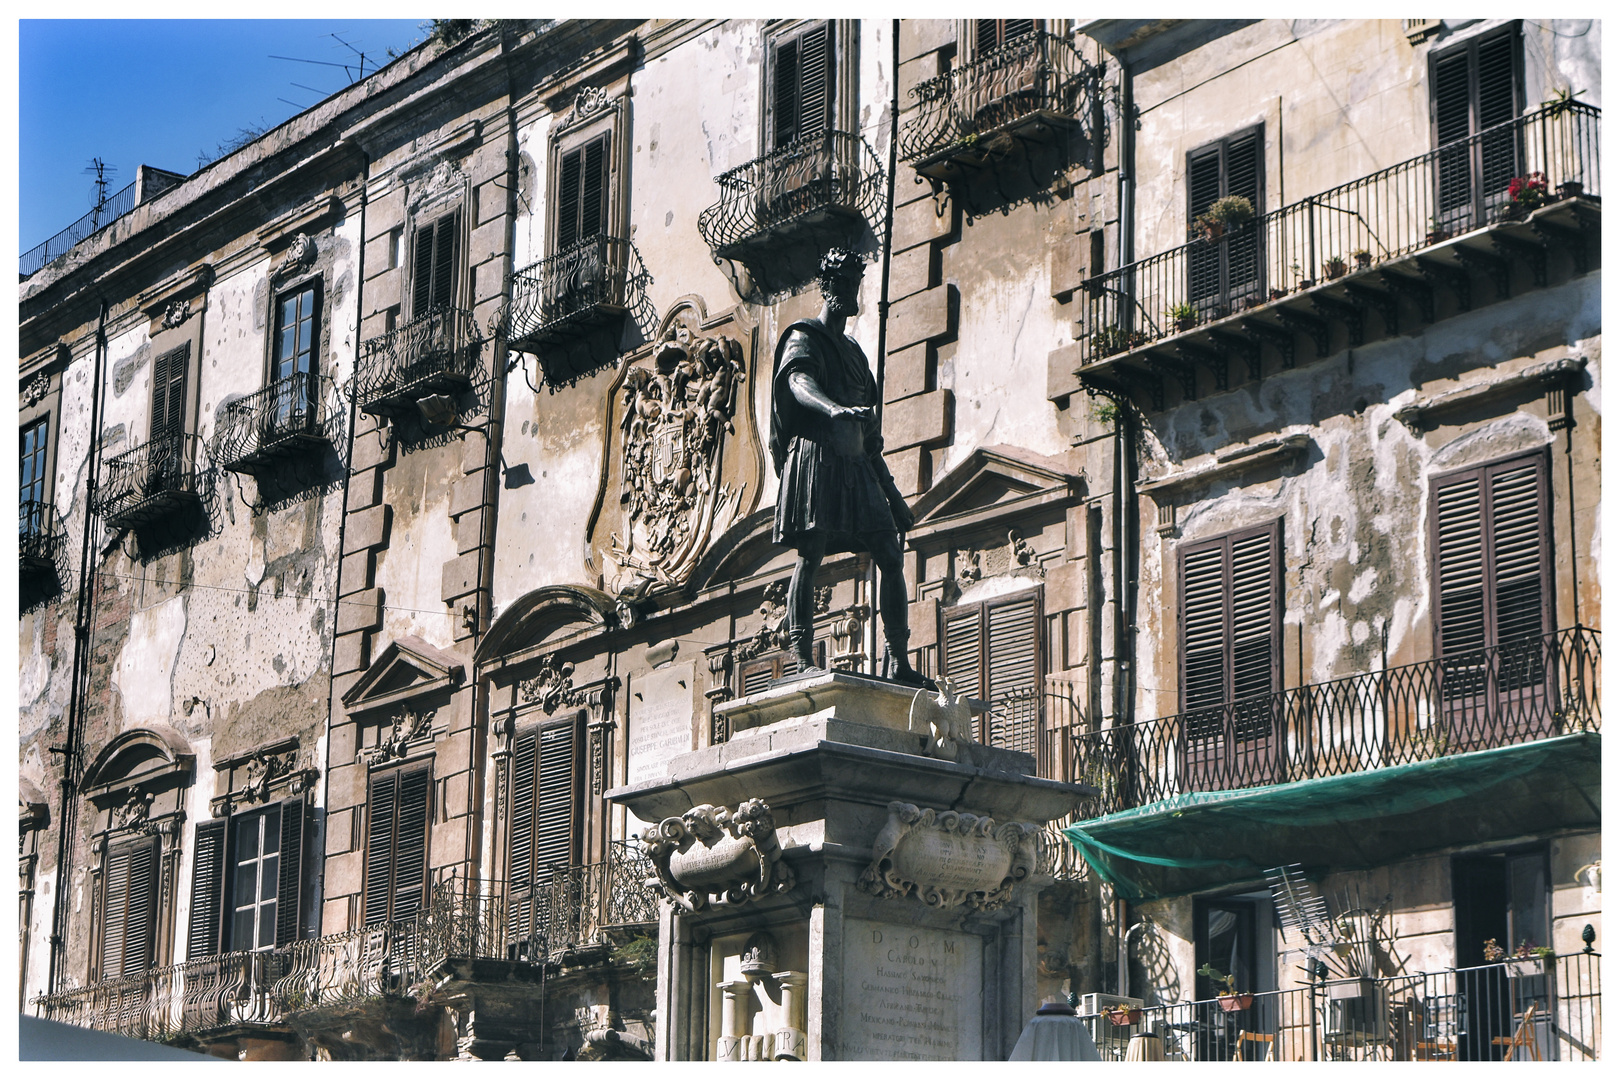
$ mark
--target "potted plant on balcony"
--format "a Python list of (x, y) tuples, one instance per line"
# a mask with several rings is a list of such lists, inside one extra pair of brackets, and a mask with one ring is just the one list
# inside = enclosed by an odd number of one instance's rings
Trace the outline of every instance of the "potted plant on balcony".
[(1365, 249), (1361, 249), (1353, 252), (1353, 257), (1358, 271), (1366, 269), (1370, 267), (1372, 260), (1371, 252)]
[(1212, 243), (1220, 239), (1229, 229), (1251, 221), (1254, 216), (1254, 206), (1248, 198), (1240, 195), (1229, 195), (1214, 200), (1194, 221), (1194, 228), (1206, 241)]
[(1549, 963), (1555, 954), (1552, 948), (1545, 946), (1536, 946), (1527, 939), (1522, 940), (1509, 956), (1504, 954), (1504, 950), (1496, 944), (1495, 939), (1489, 939), (1486, 943), (1485, 955), (1488, 961), (1502, 960), (1507, 978), (1524, 978), (1544, 974)]
[(1347, 271), (1347, 264), (1341, 256), (1335, 254), (1329, 256), (1322, 266), (1323, 275), (1326, 280), (1333, 280), (1343, 276)]
[(1103, 1014), (1112, 1026), (1133, 1026), (1141, 1022), (1143, 1012), (1142, 1008), (1133, 1008), (1122, 1002), (1113, 1005), (1104, 1010)]
[(1227, 989), (1223, 992), (1218, 992), (1217, 1000), (1222, 1010), (1228, 1012), (1236, 1012), (1248, 1009), (1253, 1002), (1254, 995), (1250, 993), (1238, 993), (1235, 989), (1236, 975), (1225, 975), (1207, 963), (1197, 970), (1197, 974), (1202, 975), (1218, 983), (1224, 983)]
[(1499, 220), (1520, 221), (1531, 212), (1545, 205), (1548, 201), (1548, 192), (1545, 174), (1533, 171), (1525, 176), (1512, 178), (1508, 185), (1507, 192), (1509, 201), (1501, 212)]
[(1438, 217), (1431, 217), (1425, 239), (1425, 244), (1431, 246), (1439, 243), (1449, 238), (1450, 234)]
[(1183, 302), (1171, 306), (1166, 312), (1166, 317), (1175, 327), (1178, 332), (1183, 332), (1193, 329), (1198, 323), (1198, 312), (1191, 304)]

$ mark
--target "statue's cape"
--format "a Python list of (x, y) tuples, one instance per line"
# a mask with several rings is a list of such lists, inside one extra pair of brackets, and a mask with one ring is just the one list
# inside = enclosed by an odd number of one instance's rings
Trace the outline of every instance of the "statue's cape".
[[(771, 409), (768, 445), (776, 475), (781, 474), (792, 439), (799, 433), (805, 408), (787, 385), (783, 365), (785, 347), (794, 330), (802, 330), (807, 334), (822, 357), (823, 366), (828, 368), (841, 359), (840, 343), (825, 326), (815, 320), (798, 320), (783, 331), (777, 342), (773, 366)], [(861, 368), (866, 383), (862, 393), (875, 401), (876, 393), (875, 383), (857, 343), (855, 347), (862, 360)], [(824, 378), (820, 380), (822, 390), (841, 404), (853, 404), (839, 399), (844, 396)]]

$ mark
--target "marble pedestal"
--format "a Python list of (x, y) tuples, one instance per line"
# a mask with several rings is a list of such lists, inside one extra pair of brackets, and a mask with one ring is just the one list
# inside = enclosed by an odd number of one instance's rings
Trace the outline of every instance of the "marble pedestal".
[(1036, 1001), (1036, 892), (1047, 881), (1039, 875), (1035, 829), (1073, 809), (1093, 789), (1037, 778), (1031, 755), (970, 744), (948, 761), (929, 755), (930, 737), (911, 728), (912, 689), (843, 673), (830, 673), (778, 687), (720, 706), (735, 733), (729, 742), (672, 758), (665, 778), (611, 791), (606, 796), (654, 826), (673, 885), (662, 906), (659, 947), (657, 1057), (661, 1060), (1006, 1060)]

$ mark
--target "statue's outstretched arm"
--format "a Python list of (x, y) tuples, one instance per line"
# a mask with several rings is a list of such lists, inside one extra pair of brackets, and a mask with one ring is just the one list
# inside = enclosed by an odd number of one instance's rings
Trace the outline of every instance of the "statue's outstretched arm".
[(805, 407), (833, 419), (870, 421), (874, 413), (870, 407), (851, 407), (839, 405), (828, 396), (808, 373), (799, 371), (788, 376), (788, 385), (796, 400)]

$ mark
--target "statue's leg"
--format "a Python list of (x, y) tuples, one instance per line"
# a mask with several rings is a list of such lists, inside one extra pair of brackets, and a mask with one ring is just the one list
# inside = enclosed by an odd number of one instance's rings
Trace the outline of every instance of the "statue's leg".
[(887, 646), (884, 673), (889, 679), (907, 685), (932, 687), (932, 683), (915, 670), (909, 662), (908, 592), (903, 571), (903, 560), (898, 533), (891, 533), (873, 543), (871, 552), (879, 572), (879, 608)]
[(813, 648), (813, 609), (814, 579), (826, 547), (826, 535), (813, 533), (806, 536), (798, 546), (798, 557), (789, 586), (785, 626), (789, 647), (796, 660), (798, 674), (814, 673), (822, 670), (814, 666)]

